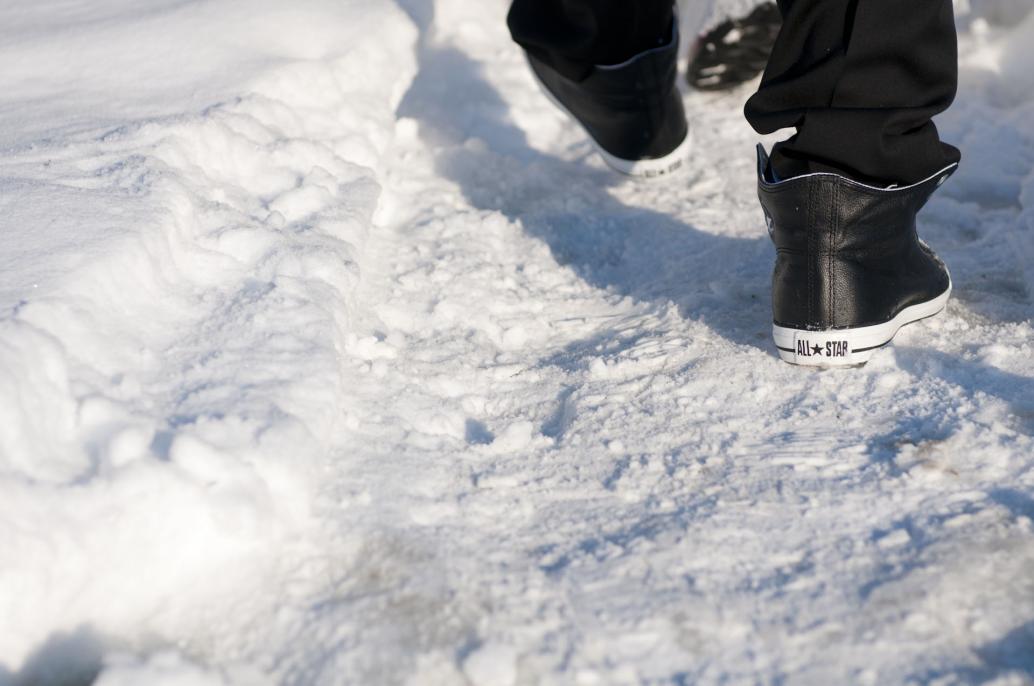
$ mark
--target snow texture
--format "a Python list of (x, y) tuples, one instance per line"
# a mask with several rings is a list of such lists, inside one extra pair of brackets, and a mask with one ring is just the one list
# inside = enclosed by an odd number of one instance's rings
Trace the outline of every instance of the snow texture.
[(945, 138), (961, 145), (966, 161), (921, 217), (921, 232), (952, 268), (956, 294), (945, 314), (907, 329), (865, 367), (835, 371), (801, 370), (778, 361), (769, 339), (768, 284), (773, 255), (754, 195), (752, 134), (739, 113), (751, 86), (726, 94), (685, 93), (697, 144), (689, 172), (660, 182), (634, 181), (609, 173), (577, 130), (540, 95), (504, 29), (505, 0), (151, 0), (47, 0), (0, 5), (0, 618), (0, 686), (341, 684), (765, 684), (1034, 683), (1034, 50), (1034, 19), (1025, 0), (969, 0), (960, 6), (962, 82), (957, 105), (938, 122)]

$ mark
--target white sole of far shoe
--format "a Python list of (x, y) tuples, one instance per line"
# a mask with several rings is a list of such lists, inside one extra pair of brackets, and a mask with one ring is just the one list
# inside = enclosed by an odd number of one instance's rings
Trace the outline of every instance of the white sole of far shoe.
[(950, 282), (948, 288), (940, 295), (928, 301), (907, 307), (891, 320), (881, 324), (854, 328), (813, 331), (773, 326), (773, 337), (781, 359), (791, 364), (821, 367), (837, 367), (859, 365), (866, 363), (875, 351), (888, 345), (903, 326), (934, 316), (943, 310), (950, 296), (951, 288)]
[(625, 175), (642, 178), (658, 178), (672, 174), (685, 167), (692, 147), (691, 130), (687, 126), (687, 134), (681, 143), (670, 153), (660, 158), (653, 159), (629, 160), (618, 157), (605, 150), (573, 114), (561, 103), (541, 81), (529, 64), (529, 71), (541, 91), (551, 102), (581, 128), (595, 149), (609, 167)]

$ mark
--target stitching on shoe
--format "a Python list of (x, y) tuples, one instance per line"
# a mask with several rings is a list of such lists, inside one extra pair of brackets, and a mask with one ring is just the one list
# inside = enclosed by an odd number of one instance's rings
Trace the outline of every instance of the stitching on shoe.
[[(650, 135), (651, 148), (661, 128), (661, 120), (664, 103), (661, 99), (658, 103), (645, 102), (647, 113), (647, 120), (651, 128)], [(651, 73), (651, 79), (657, 82), (661, 82), (661, 70), (658, 64), (654, 62), (650, 62), (648, 68)]]
[(839, 216), (837, 211), (839, 196), (840, 183), (836, 180), (832, 185), (832, 190), (830, 202), (831, 229), (830, 244), (828, 259), (828, 316), (827, 323), (830, 327), (835, 325), (834, 314), (836, 310), (835, 305), (835, 263), (834, 254), (837, 249), (837, 243)]
[(814, 196), (816, 184), (809, 184), (806, 215), (807, 227), (807, 295), (807, 321), (810, 326), (817, 320), (815, 312), (814, 299), (815, 268), (817, 259), (815, 242), (816, 232), (816, 224), (814, 216)]

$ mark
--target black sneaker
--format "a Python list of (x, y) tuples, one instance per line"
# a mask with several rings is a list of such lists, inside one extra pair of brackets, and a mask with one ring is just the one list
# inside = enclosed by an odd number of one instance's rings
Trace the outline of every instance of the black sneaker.
[(693, 48), (687, 78), (690, 85), (699, 90), (724, 90), (733, 88), (754, 78), (764, 70), (781, 27), (781, 15), (775, 3), (765, 2), (744, 17), (724, 21), (700, 37)]
[(581, 125), (606, 163), (617, 171), (634, 176), (655, 177), (672, 173), (684, 165), (690, 148), (689, 131), (681, 98), (676, 86), (678, 39), (677, 25), (673, 22), (671, 38), (667, 45), (643, 52), (620, 64), (595, 66), (582, 81), (570, 80), (530, 54), (526, 56), (533, 72), (549, 99)]
[(902, 326), (937, 314), (946, 306), (952, 283), (945, 265), (916, 234), (916, 216), (932, 194), (958, 167), (954, 163), (923, 181), (904, 187), (876, 188), (833, 173), (814, 173), (779, 181), (767, 177), (768, 161), (763, 147), (758, 145), (759, 196), (777, 253), (772, 285), (773, 336), (781, 358), (789, 363), (817, 366), (863, 365), (876, 350), (888, 344)]

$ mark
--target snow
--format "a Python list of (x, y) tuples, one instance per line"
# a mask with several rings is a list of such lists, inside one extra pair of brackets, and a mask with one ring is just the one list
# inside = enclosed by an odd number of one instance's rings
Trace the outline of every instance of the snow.
[(1021, 0), (972, 0), (960, 7), (962, 82), (958, 104), (938, 121), (946, 139), (962, 145), (965, 163), (923, 214), (920, 230), (952, 268), (956, 291), (946, 314), (908, 329), (863, 368), (823, 372), (789, 367), (772, 354), (767, 297), (772, 254), (753, 192), (753, 136), (739, 114), (749, 86), (730, 94), (685, 93), (697, 143), (690, 172), (673, 179), (641, 183), (608, 173), (578, 132), (539, 94), (504, 29), (505, 2), (445, 0), (154, 1), (51, 0), (0, 8), (0, 390), (0, 684), (253, 684), (968, 683), (1022, 684), (1034, 679), (1034, 329), (1034, 82), (1030, 82), (1034, 21)]

